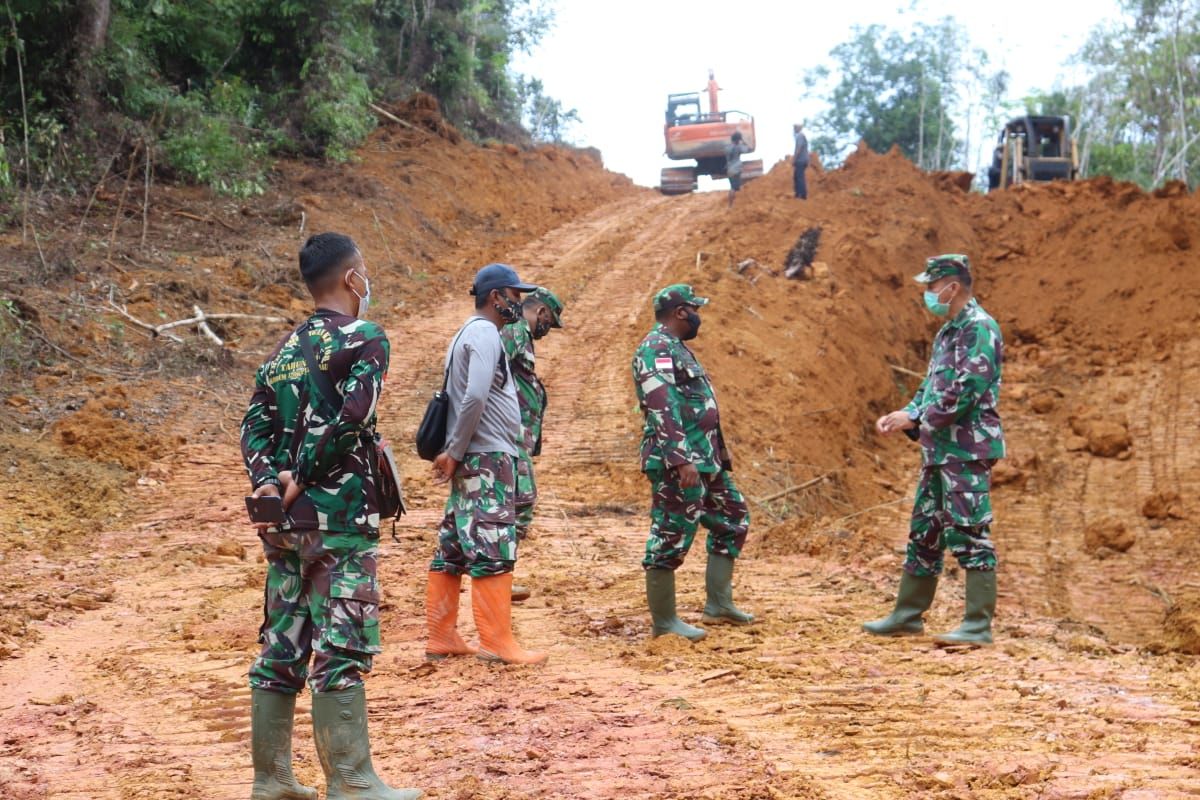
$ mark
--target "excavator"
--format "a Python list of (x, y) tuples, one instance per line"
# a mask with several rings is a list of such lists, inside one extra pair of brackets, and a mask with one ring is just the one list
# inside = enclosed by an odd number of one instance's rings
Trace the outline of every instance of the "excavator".
[[(711, 69), (707, 86), (709, 111), (702, 113), (700, 94), (695, 92), (668, 94), (664, 132), (667, 157), (674, 161), (694, 161), (693, 165), (663, 168), (661, 172), (660, 191), (668, 195), (686, 194), (697, 190), (699, 175), (708, 175), (718, 179), (726, 177), (726, 150), (734, 132), (739, 132), (752, 153), (756, 147), (754, 121), (752, 116), (740, 111), (721, 111), (718, 99), (719, 87)], [(763, 175), (763, 160), (742, 161), (742, 180), (746, 181)]]

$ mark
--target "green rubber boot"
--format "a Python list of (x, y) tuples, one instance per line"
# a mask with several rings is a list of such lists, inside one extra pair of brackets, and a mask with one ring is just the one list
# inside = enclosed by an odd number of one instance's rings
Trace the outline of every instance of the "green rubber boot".
[(962, 623), (956, 630), (948, 633), (936, 635), (934, 639), (935, 643), (945, 645), (966, 645), (979, 646), (992, 644), (991, 622), (994, 617), (997, 597), (996, 574), (994, 570), (967, 570), (965, 582), (965, 611)]
[(707, 635), (704, 629), (687, 624), (678, 617), (676, 608), (675, 571), (662, 569), (645, 569), (647, 598), (652, 620), (652, 636), (656, 638), (663, 635), (672, 634), (682, 636), (692, 641), (699, 641)]
[(347, 689), (313, 694), (312, 717), (317, 750), (326, 779), (326, 800), (418, 800), (424, 793), (416, 789), (394, 789), (385, 784), (375, 773), (371, 761), (364, 686), (360, 684)]
[(887, 618), (862, 624), (863, 630), (876, 636), (894, 636), (919, 635), (924, 632), (923, 613), (928, 610), (933, 601), (938, 581), (937, 576), (914, 576), (905, 571), (902, 573), (894, 609)]
[(292, 736), (296, 695), (252, 688), (252, 756), (254, 772), (251, 800), (317, 800), (317, 789), (301, 785), (294, 776), (292, 769)]
[(746, 625), (754, 622), (754, 615), (738, 609), (733, 601), (732, 578), (734, 569), (735, 559), (722, 555), (709, 553), (706, 570), (706, 590), (707, 598), (702, 617), (703, 622), (716, 624), (723, 623)]

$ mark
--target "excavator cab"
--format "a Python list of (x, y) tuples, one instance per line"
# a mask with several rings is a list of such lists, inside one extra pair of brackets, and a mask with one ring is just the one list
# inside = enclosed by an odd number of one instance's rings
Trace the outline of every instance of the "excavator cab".
[[(720, 110), (717, 95), (719, 88), (710, 70), (708, 86), (709, 112), (702, 111), (700, 92), (668, 94), (664, 131), (666, 155), (669, 159), (695, 161), (693, 165), (664, 168), (661, 173), (660, 190), (665, 194), (684, 194), (697, 190), (699, 175), (709, 175), (715, 178), (725, 178), (726, 154), (733, 133), (740, 132), (743, 140), (752, 153), (756, 145), (753, 117), (742, 112)], [(762, 160), (742, 161), (742, 181), (762, 176)]]
[(666, 124), (668, 129), (680, 125), (692, 124), (701, 120), (702, 115), (700, 97), (699, 93), (668, 94), (668, 104), (666, 114)]

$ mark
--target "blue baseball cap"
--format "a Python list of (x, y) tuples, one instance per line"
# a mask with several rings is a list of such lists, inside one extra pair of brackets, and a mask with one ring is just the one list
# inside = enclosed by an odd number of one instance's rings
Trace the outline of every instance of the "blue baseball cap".
[(538, 286), (521, 282), (515, 270), (509, 265), (498, 263), (494, 263), (485, 266), (477, 272), (470, 294), (474, 296), (484, 296), (496, 289), (512, 288), (522, 292), (533, 292)]

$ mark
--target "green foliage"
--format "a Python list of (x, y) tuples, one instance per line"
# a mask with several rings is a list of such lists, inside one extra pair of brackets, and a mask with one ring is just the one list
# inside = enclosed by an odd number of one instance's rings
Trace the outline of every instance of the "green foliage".
[(1126, 0), (1122, 4), (1124, 18), (1115, 24), (1094, 29), (1079, 58), (1091, 73), (1086, 85), (1069, 90), (1080, 99), (1081, 165), (1086, 174), (1107, 174), (1152, 188), (1169, 179), (1185, 180), (1193, 188), (1200, 179), (1200, 0)]
[(807, 89), (824, 93), (828, 109), (815, 123), (812, 146), (827, 163), (841, 160), (861, 138), (875, 151), (884, 152), (894, 146), (924, 169), (947, 169), (961, 160), (965, 146), (958, 138), (954, 120), (961, 110), (960, 88), (969, 81), (982, 82), (972, 67), (987, 63), (986, 53), (970, 51), (964, 28), (949, 16), (935, 24), (918, 23), (907, 34), (889, 30), (882, 25), (854, 26), (851, 40), (835, 46), (830, 54), (836, 64), (836, 73), (822, 67), (808, 72), (803, 80)]
[(25, 370), (30, 364), (32, 344), (24, 329), (24, 323), (13, 301), (8, 298), (0, 298), (0, 378), (4, 378), (12, 374), (18, 374)]
[(161, 141), (161, 147), (169, 165), (190, 182), (208, 185), (218, 192), (239, 197), (261, 194), (267, 188), (263, 165), (267, 154), (266, 143), (255, 138), (237, 135), (228, 117), (205, 109), (199, 102), (188, 98), (180, 98), (170, 105), (171, 121)]
[[(0, 190), (4, 189), (4, 170), (25, 185), (54, 176), (83, 183), (95, 179), (93, 163), (105, 163), (110, 152), (94, 153), (81, 164), (62, 164), (65, 143), (98, 134), (98, 146), (153, 147), (160, 167), (181, 178), (239, 196), (263, 191), (272, 153), (298, 150), (344, 161), (377, 123), (369, 103), (422, 90), (434, 95), (451, 121), (478, 137), (523, 138), (524, 81), (510, 70), (511, 55), (536, 45), (553, 19), (542, 0), (324, 0), (114, 0), (99, 49), (85, 49), (74, 34), (97, 0), (11, 0), (12, 24), (0, 25)], [(558, 136), (574, 115), (540, 93), (537, 120), (550, 119), (541, 136)], [(14, 158), (14, 145), (29, 129), (31, 164)], [(22, 59), (29, 125), (24, 120), (17, 56)]]
[(577, 109), (565, 109), (560, 101), (546, 95), (541, 80), (521, 78), (518, 84), (518, 92), (521, 102), (525, 127), (535, 141), (561, 144), (570, 143), (568, 133), (572, 125), (580, 121)]

